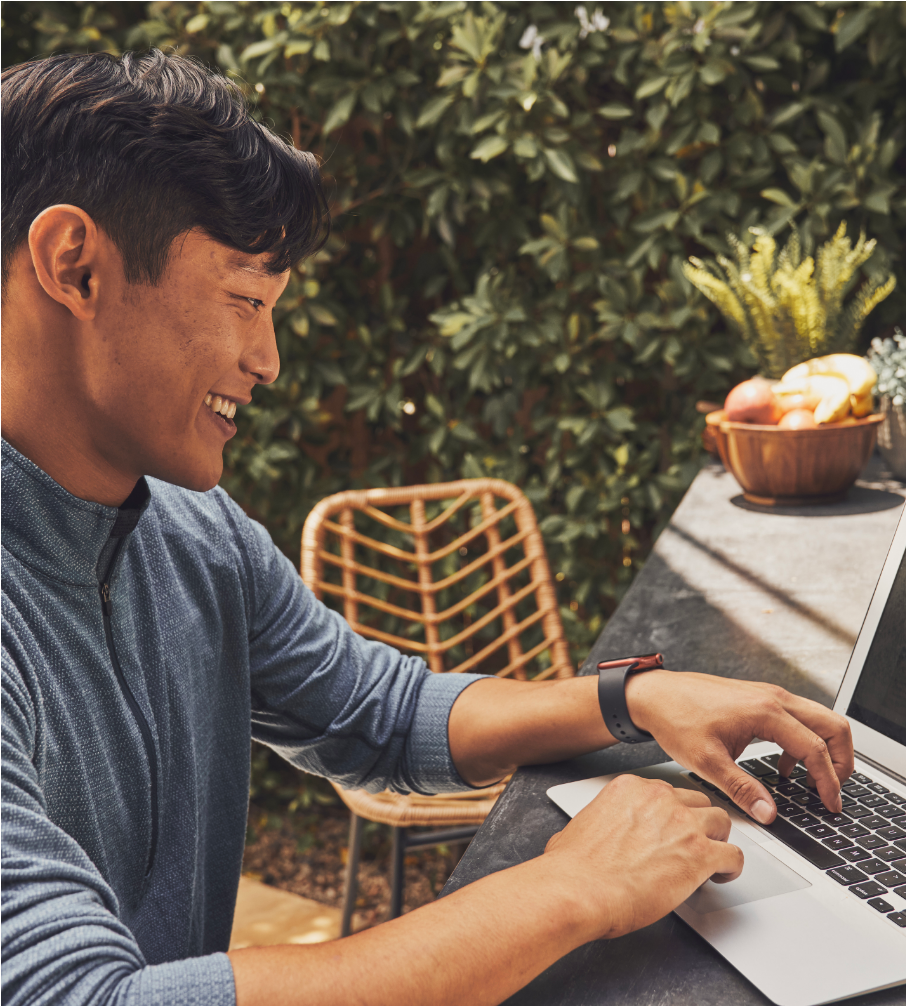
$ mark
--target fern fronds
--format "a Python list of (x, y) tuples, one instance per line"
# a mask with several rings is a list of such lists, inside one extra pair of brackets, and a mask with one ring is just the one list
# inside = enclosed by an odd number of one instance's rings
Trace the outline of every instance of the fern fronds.
[(727, 275), (727, 282), (720, 278), (718, 267), (691, 258), (692, 265), (684, 264), (684, 275), (729, 319), (759, 359), (762, 373), (778, 377), (788, 368), (810, 357), (850, 349), (865, 318), (895, 287), (895, 277), (891, 275), (881, 284), (866, 283), (843, 310), (843, 302), (853, 285), (857, 270), (873, 253), (877, 242), (866, 239), (863, 231), (853, 247), (847, 236), (844, 221), (830, 240), (817, 253), (816, 262), (810, 255), (804, 257), (799, 232), (794, 228), (780, 253), (772, 236), (759, 233), (750, 252), (736, 236), (728, 234), (728, 241), (735, 254), (737, 263), (718, 255), (718, 263)]

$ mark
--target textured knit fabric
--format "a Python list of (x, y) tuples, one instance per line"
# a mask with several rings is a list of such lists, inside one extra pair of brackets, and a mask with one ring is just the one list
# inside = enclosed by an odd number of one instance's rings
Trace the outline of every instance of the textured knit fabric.
[[(453, 764), (447, 742), (447, 719), (453, 702), (475, 675), (432, 675), (421, 661), (354, 635), (340, 617), (316, 601), (262, 527), (249, 519), (219, 488), (200, 495), (149, 479), (150, 501), (120, 552), (110, 581), (111, 637), (124, 681), (118, 679), (105, 636), (96, 568), (118, 520), (118, 509), (76, 499), (4, 441), (2, 448), (2, 983), (4, 1004), (230, 1004), (236, 1001), (228, 947), (243, 850), (248, 797), (250, 735), (272, 746), (296, 766), (354, 787), (424, 792), (466, 789)], [(156, 766), (157, 844), (150, 870), (153, 762)], [(141, 718), (126, 699), (130, 691)]]

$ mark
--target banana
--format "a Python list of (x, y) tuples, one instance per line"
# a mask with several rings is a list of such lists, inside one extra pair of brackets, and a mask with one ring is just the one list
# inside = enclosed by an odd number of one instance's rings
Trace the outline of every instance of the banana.
[(789, 379), (798, 379), (816, 375), (834, 375), (842, 377), (849, 385), (850, 393), (858, 399), (862, 399), (870, 393), (877, 381), (877, 375), (870, 363), (862, 357), (852, 354), (838, 353), (805, 361), (788, 370), (781, 380), (783, 384), (788, 383)]
[(868, 415), (873, 411), (873, 396), (869, 391), (866, 395), (862, 396), (851, 395), (851, 411), (852, 415), (858, 418)]
[(798, 404), (814, 409), (814, 418), (818, 425), (841, 421), (850, 412), (852, 393), (847, 379), (841, 375), (830, 373), (793, 376), (790, 370), (779, 384), (773, 385), (773, 392), (783, 404), (782, 408), (786, 411), (785, 400), (789, 399), (793, 404), (797, 401), (794, 397), (803, 397)]

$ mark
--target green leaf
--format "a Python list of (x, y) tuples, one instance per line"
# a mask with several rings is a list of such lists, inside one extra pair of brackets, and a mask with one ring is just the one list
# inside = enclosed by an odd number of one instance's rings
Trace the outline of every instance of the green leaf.
[(836, 32), (835, 45), (836, 52), (841, 52), (863, 34), (871, 23), (875, 12), (872, 4), (862, 3), (846, 11), (842, 17), (834, 23), (832, 30)]
[(743, 61), (754, 70), (761, 72), (768, 72), (780, 69), (780, 64), (774, 57), (767, 55), (761, 55), (757, 54), (743, 57)]
[(356, 92), (350, 92), (337, 100), (327, 114), (323, 127), (323, 132), (326, 136), (346, 123), (349, 119), (356, 104), (357, 96)]
[(786, 192), (778, 188), (768, 188), (761, 191), (760, 194), (763, 198), (768, 200), (781, 206), (790, 207), (797, 205)]
[(669, 81), (669, 77), (665, 76), (659, 76), (645, 81), (636, 89), (635, 98), (641, 100), (653, 96), (662, 90)]
[(613, 408), (606, 412), (605, 417), (607, 423), (615, 432), (629, 432), (637, 429), (633, 419), (633, 411), (629, 406), (621, 405)]
[(308, 311), (313, 320), (321, 325), (328, 326), (337, 326), (338, 320), (332, 312), (323, 306), (315, 302), (310, 302), (307, 306)]
[(470, 153), (470, 158), (476, 160), (480, 160), (485, 163), (501, 154), (508, 149), (508, 141), (503, 137), (496, 134), (492, 134), (481, 141)]
[(571, 364), (571, 356), (567, 353), (560, 353), (555, 358), (553, 362), (555, 369), (560, 373), (565, 373), (569, 368)]
[(824, 148), (827, 155), (833, 163), (842, 164), (846, 161), (848, 146), (845, 131), (837, 119), (828, 112), (818, 110), (816, 114), (820, 126), (826, 136)]
[(417, 128), (422, 128), (436, 123), (455, 100), (455, 94), (446, 94), (429, 100), (423, 107), (417, 119), (416, 124)]
[(806, 110), (807, 106), (805, 102), (793, 102), (779, 110), (773, 117), (771, 123), (774, 128), (788, 122), (792, 121), (801, 115)]
[(633, 116), (633, 110), (621, 104), (611, 103), (602, 106), (597, 110), (597, 114), (608, 120), (618, 120)]
[(544, 149), (544, 154), (549, 167), (554, 174), (567, 182), (576, 183), (578, 180), (574, 166), (572, 161), (568, 154), (561, 150)]
[(270, 38), (253, 43), (245, 48), (240, 56), (240, 62), (247, 62), (255, 58), (271, 52), (281, 46), (287, 39), (287, 32), (281, 32)]
[(187, 33), (192, 34), (202, 31), (207, 27), (210, 19), (208, 14), (204, 13), (200, 13), (195, 15), (186, 22), (185, 29)]

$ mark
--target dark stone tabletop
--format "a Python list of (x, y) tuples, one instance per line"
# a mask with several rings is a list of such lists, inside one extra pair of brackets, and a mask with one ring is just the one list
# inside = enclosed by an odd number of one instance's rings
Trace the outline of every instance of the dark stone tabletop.
[[(598, 661), (638, 653), (663, 652), (668, 668), (774, 682), (831, 707), (895, 531), (905, 496), (904, 484), (889, 479), (876, 456), (843, 502), (824, 506), (774, 510), (747, 505), (735, 480), (717, 464), (703, 468), (657, 541), (650, 556), (585, 662), (580, 674), (592, 674)], [(772, 1003), (679, 918), (672, 913), (655, 924), (617, 939), (591, 942), (564, 957), (508, 1000), (507, 1004), (572, 1005), (762, 1005)], [(486, 875), (541, 855), (548, 839), (569, 820), (544, 794), (553, 785), (668, 760), (656, 742), (632, 746), (622, 745), (559, 764), (520, 769), (464, 854), (442, 896)], [(849, 1004), (904, 1005), (905, 986), (848, 1000)]]

